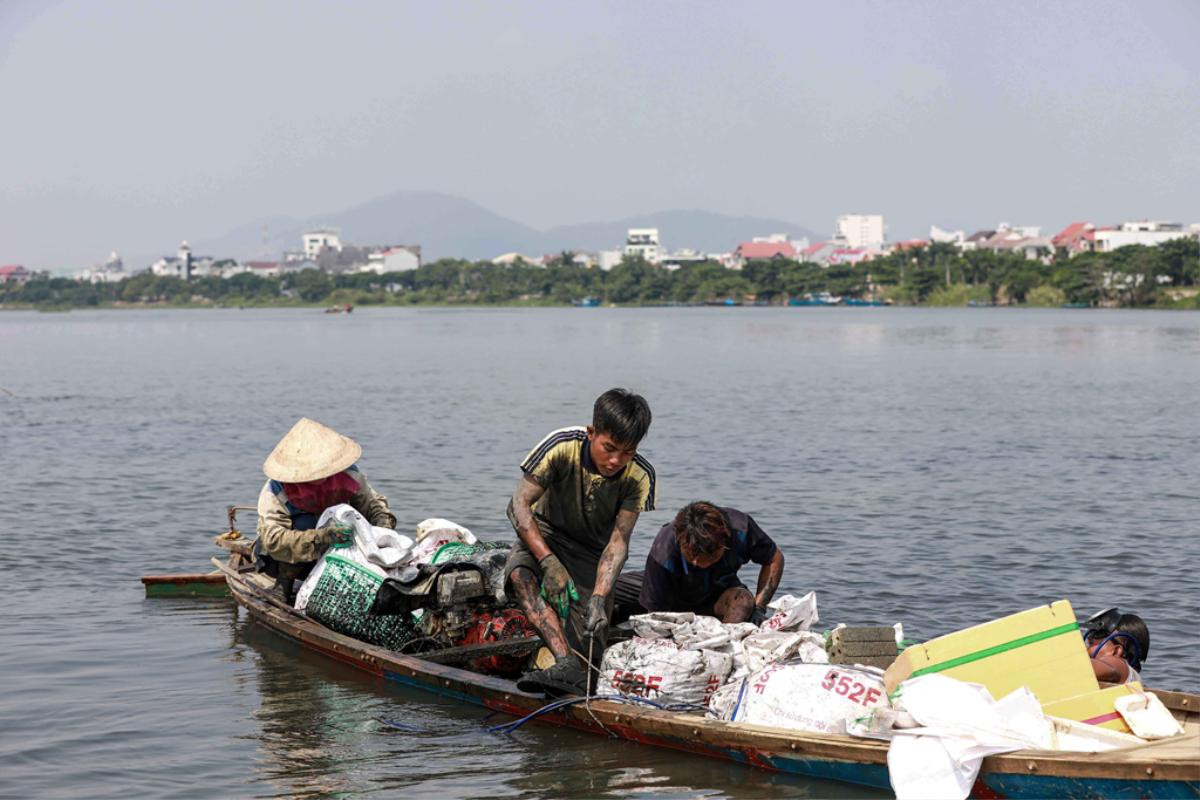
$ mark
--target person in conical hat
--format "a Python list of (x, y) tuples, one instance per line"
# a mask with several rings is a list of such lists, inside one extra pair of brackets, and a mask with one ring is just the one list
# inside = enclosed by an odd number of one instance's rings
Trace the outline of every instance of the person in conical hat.
[(294, 579), (303, 577), (329, 545), (348, 535), (340, 527), (316, 528), (317, 519), (326, 508), (342, 503), (350, 504), (373, 525), (392, 529), (397, 523), (386, 498), (374, 490), (356, 464), (363, 450), (355, 441), (311, 419), (301, 418), (279, 442), (262, 465), (268, 479), (258, 498), (258, 549), (265, 563), (264, 571), (277, 577), (284, 593), (288, 594)]

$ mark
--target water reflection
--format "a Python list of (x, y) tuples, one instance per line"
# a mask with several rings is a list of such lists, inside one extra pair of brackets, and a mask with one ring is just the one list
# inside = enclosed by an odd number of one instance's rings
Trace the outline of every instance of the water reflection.
[[(764, 772), (742, 766), (538, 724), (527, 724), (511, 735), (488, 733), (487, 727), (509, 719), (463, 703), (386, 682), (302, 648), (258, 624), (244, 619), (232, 628), (230, 651), (252, 654), (253, 693), (261, 700), (252, 715), (258, 727), (252, 738), (257, 748), (253, 779), (290, 796), (315, 797), (386, 790), (462, 796), (580, 797), (726, 797), (777, 797), (782, 790), (792, 796), (849, 797), (888, 796), (872, 790)], [(379, 720), (399, 721), (407, 730), (393, 730)]]

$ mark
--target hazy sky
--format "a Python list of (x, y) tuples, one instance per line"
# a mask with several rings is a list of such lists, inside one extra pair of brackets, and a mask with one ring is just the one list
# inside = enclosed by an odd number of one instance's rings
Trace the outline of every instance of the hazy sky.
[(462, 195), (534, 227), (609, 219), (661, 209), (688, 208), (779, 217), (826, 233), (841, 212), (884, 213), (893, 239), (927, 234), (929, 224), (979, 229), (1002, 220), (1052, 229), (1077, 218), (1108, 222), (1147, 217), (1200, 222), (1200, 2), (1177, 2), (697, 3), (340, 2), (0, 0), (0, 262), (54, 268), (100, 262), (110, 249), (171, 251), (180, 239), (202, 240), (263, 217), (333, 212), (395, 190), (433, 190)]

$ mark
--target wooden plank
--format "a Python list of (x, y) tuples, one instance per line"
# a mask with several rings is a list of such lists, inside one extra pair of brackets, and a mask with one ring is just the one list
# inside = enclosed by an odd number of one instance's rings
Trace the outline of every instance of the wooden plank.
[(157, 575), (141, 576), (147, 597), (229, 597), (229, 592), (224, 575), (219, 572), (209, 573)]
[(154, 575), (146, 575), (141, 577), (141, 582), (146, 585), (172, 583), (176, 584), (187, 583), (208, 583), (225, 584), (225, 576), (220, 572), (212, 572), (208, 573), (176, 574)]

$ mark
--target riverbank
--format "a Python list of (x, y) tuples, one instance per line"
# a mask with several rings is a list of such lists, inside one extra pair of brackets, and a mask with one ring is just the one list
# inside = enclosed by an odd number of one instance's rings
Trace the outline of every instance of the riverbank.
[(917, 306), (1154, 307), (1200, 309), (1200, 262), (1194, 240), (1177, 240), (1152, 248), (1131, 245), (1110, 253), (1060, 254), (1032, 260), (1020, 254), (959, 250), (942, 244), (894, 253), (854, 264), (821, 265), (779, 258), (749, 261), (737, 270), (711, 260), (671, 269), (630, 256), (608, 271), (561, 260), (541, 266), (443, 259), (406, 271), (337, 273), (308, 269), (268, 276), (242, 272), (179, 277), (140, 273), (115, 282), (91, 283), (64, 278), (36, 277), (22, 284), (0, 284), (0, 305), (51, 310), (94, 307), (299, 307), (329, 305), (567, 306), (573, 304), (629, 306), (662, 305), (782, 305), (792, 301), (808, 304), (830, 298)]
[[(42, 313), (61, 313), (84, 310), (127, 311), (174, 309), (189, 310), (208, 310), (301, 309), (322, 310), (347, 304), (343, 302), (306, 302), (282, 300), (278, 302), (252, 302), (233, 304), (202, 301), (115, 302), (73, 305), (0, 303), (0, 311), (36, 311)], [(999, 304), (974, 301), (947, 302), (942, 297), (920, 303), (890, 303), (883, 305), (863, 306), (859, 304), (841, 304), (803, 305), (798, 308), (881, 308), (952, 308), (1029, 309), (1114, 310), (1135, 308), (1164, 311), (1200, 311), (1200, 296), (1192, 294), (1174, 298), (1163, 298), (1154, 304), (1143, 306), (1124, 306), (1114, 303), (1091, 306), (1078, 304), (1016, 303)], [(518, 300), (491, 302), (435, 301), (399, 301), (386, 302), (362, 302), (351, 307), (366, 308), (563, 308), (574, 305), (544, 300)], [(726, 303), (633, 302), (629, 303), (602, 303), (597, 307), (612, 308), (670, 308), (691, 307), (739, 308), (790, 307), (787, 302), (761, 303), (748, 302)]]

